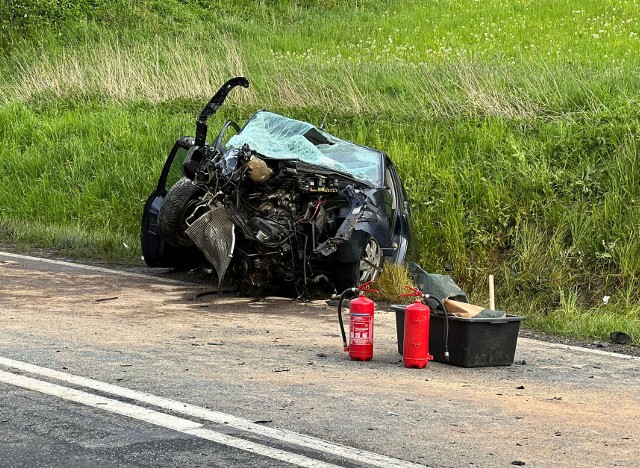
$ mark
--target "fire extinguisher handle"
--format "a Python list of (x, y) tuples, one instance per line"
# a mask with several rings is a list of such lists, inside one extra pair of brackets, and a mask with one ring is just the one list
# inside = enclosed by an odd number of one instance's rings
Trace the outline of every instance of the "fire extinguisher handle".
[(413, 292), (401, 294), (400, 296), (403, 297), (422, 297), (424, 296), (422, 292), (417, 288), (411, 286), (405, 285), (404, 287), (411, 290)]
[(357, 290), (358, 290), (361, 292), (368, 292), (379, 293), (379, 290), (369, 288), (367, 287), (375, 282), (373, 281), (368, 281), (358, 286)]

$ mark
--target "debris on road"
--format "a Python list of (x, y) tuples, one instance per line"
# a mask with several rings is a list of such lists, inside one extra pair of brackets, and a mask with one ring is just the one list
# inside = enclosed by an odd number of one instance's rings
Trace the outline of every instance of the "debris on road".
[(115, 297), (109, 297), (96, 299), (95, 302), (102, 302), (114, 300), (118, 299), (118, 296), (113, 296)]
[(616, 343), (619, 344), (623, 344), (621, 345), (627, 344), (631, 342), (631, 337), (627, 334), (623, 332), (619, 331), (615, 332), (612, 332), (610, 335), (611, 340)]

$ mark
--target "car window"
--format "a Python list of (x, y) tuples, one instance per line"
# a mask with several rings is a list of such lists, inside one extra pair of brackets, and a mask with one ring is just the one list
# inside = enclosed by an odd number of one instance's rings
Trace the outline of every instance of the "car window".
[(395, 183), (393, 177), (391, 170), (388, 166), (385, 170), (385, 184), (389, 189), (392, 198), (391, 199), (392, 206), (390, 207), (394, 210), (398, 209), (397, 208), (397, 200)]
[(177, 151), (171, 165), (168, 175), (166, 185), (167, 190), (173, 186), (178, 180), (184, 176), (182, 170), (182, 164), (187, 154), (187, 149), (180, 147)]

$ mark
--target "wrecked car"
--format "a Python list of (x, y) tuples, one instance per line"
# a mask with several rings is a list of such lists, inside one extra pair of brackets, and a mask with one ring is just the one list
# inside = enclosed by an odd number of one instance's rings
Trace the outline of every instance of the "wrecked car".
[(384, 152), (342, 140), (311, 124), (264, 110), (257, 111), (242, 127), (229, 119), (211, 142), (207, 141), (207, 119), (217, 111), (233, 88), (250, 85), (244, 77), (237, 77), (226, 82), (204, 108), (197, 120), (195, 137), (180, 137), (169, 154), (156, 187), (149, 197), (143, 210), (141, 243), (145, 262), (152, 267), (183, 268), (201, 259), (210, 264), (217, 274), (219, 292), (225, 280), (241, 294), (262, 294), (268, 291), (304, 295), (312, 288), (339, 291), (377, 278), (385, 261), (404, 263), (410, 239), (410, 212), (405, 191), (392, 162)]

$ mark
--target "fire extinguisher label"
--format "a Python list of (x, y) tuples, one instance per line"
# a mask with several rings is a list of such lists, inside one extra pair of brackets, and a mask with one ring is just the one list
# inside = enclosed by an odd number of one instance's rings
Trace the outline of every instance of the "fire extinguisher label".
[(361, 315), (351, 314), (350, 333), (350, 342), (354, 345), (369, 345), (373, 344), (373, 330), (372, 317), (369, 315)]

